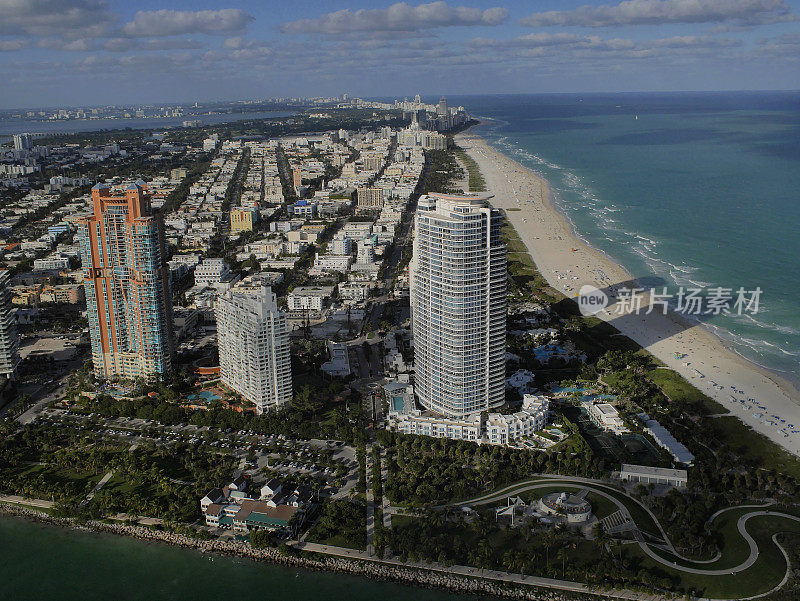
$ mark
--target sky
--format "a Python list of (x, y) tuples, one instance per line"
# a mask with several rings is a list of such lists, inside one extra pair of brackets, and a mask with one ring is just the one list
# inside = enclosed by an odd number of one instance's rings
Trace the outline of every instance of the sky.
[(0, 0), (0, 108), (20, 108), (159, 103), (342, 95), (370, 97), (461, 94), (646, 91), (800, 89), (800, 0), (449, 0), (430, 3), (322, 0), (193, 0), (132, 1), (104, 0)]

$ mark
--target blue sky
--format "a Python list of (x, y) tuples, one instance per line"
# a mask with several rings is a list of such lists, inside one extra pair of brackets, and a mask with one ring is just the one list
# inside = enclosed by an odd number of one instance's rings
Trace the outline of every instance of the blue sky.
[(0, 108), (250, 99), (278, 96), (338, 95), (383, 96), (501, 93), (691, 90), (800, 89), (800, 0), (548, 0), (531, 2), (452, 0), (428, 3), (359, 2), (294, 0), (120, 2), (116, 0), (0, 0)]

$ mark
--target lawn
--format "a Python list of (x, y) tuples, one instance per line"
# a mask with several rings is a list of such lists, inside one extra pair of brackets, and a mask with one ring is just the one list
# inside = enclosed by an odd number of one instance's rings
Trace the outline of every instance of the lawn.
[[(784, 556), (772, 540), (773, 534), (784, 531), (800, 532), (800, 523), (775, 516), (762, 516), (753, 518), (748, 522), (747, 527), (757, 544), (760, 551), (759, 557), (755, 564), (743, 572), (715, 576), (711, 576), (674, 571), (664, 565), (659, 568), (679, 579), (679, 586), (688, 592), (694, 590), (696, 594), (711, 598), (734, 599), (752, 596), (768, 591), (778, 584), (786, 572), (786, 564)], [(722, 531), (725, 535), (726, 551), (722, 559), (714, 564), (704, 564), (703, 567), (724, 569), (740, 563), (749, 555), (749, 547), (741, 536), (731, 531), (742, 512), (749, 510), (734, 510), (730, 512), (730, 521), (722, 525)], [(648, 557), (637, 547), (630, 547), (629, 552), (641, 559), (642, 566), (660, 566)]]
[(724, 416), (717, 418), (703, 418), (702, 426), (709, 438), (715, 438), (722, 444), (728, 445), (735, 453), (754, 465), (770, 470), (774, 470), (791, 476), (796, 479), (800, 479), (800, 460), (783, 449), (733, 416)]
[(723, 414), (728, 412), (723, 406), (701, 392), (684, 379), (681, 375), (671, 369), (658, 368), (648, 372), (648, 377), (672, 400), (677, 402), (681, 401), (696, 405), (702, 406), (705, 414)]
[(62, 487), (70, 483), (74, 484), (78, 490), (86, 490), (95, 485), (101, 479), (102, 475), (95, 474), (52, 465), (41, 464), (39, 465), (30, 466), (19, 472), (19, 476), (27, 480), (35, 480), (42, 478), (46, 483), (55, 485)]

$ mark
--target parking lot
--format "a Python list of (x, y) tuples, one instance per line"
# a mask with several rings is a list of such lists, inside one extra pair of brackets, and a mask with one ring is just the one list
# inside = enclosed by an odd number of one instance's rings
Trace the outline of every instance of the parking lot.
[(326, 440), (292, 440), (280, 435), (261, 434), (246, 430), (220, 430), (192, 425), (165, 426), (149, 420), (133, 418), (106, 418), (92, 414), (87, 415), (64, 409), (49, 408), (39, 414), (38, 421), (56, 423), (78, 430), (86, 430), (111, 438), (128, 441), (132, 444), (149, 441), (159, 444), (181, 443), (201, 446), (208, 451), (234, 455), (241, 460), (240, 467), (232, 477), (243, 474), (256, 475), (306, 476), (315, 479), (322, 487), (321, 493), (338, 498), (347, 494), (356, 485), (358, 468), (355, 449), (340, 441)]

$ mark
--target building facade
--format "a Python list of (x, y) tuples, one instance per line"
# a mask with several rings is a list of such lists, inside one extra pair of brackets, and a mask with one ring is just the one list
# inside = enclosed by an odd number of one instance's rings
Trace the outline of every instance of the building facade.
[(531, 394), (525, 394), (521, 410), (512, 414), (489, 413), (486, 420), (485, 429), (487, 443), (499, 445), (505, 445), (523, 439), (534, 436), (536, 432), (543, 429), (546, 425), (549, 414), (549, 398)]
[(16, 376), (19, 363), (19, 339), (15, 315), (12, 306), (11, 273), (5, 269), (0, 269), (0, 378), (12, 379)]
[(95, 375), (102, 378), (123, 377), (127, 378), (160, 376), (171, 369), (174, 342), (168, 266), (166, 262), (163, 221), (160, 213), (151, 209), (150, 192), (145, 183), (140, 180), (120, 190), (112, 190), (107, 184), (96, 184), (92, 190), (93, 214), (79, 219), (79, 238)]
[(254, 207), (246, 207), (242, 208), (235, 208), (230, 211), (230, 219), (231, 233), (239, 233), (252, 231), (258, 218), (258, 210)]
[(382, 188), (374, 187), (361, 187), (357, 189), (357, 208), (360, 210), (380, 210), (384, 204), (384, 191)]
[(506, 249), (500, 237), (501, 214), (489, 204), (490, 195), (469, 196), (430, 194), (419, 199), (415, 222), (414, 252), (410, 270), (412, 325), (415, 350), (415, 388), (420, 403), (426, 408), (448, 417), (463, 417), (501, 405), (505, 397), (506, 285)]
[(419, 411), (415, 411), (407, 414), (390, 414), (388, 418), (389, 429), (406, 434), (413, 434), (457, 440), (465, 440), (480, 443), (483, 435), (483, 421), (481, 415), (477, 414), (463, 418), (445, 418), (426, 414)]
[(292, 389), (289, 332), (286, 315), (278, 309), (275, 293), (268, 287), (262, 286), (258, 288), (237, 287), (223, 294), (218, 300), (215, 307), (220, 365), (221, 382), (256, 405), (258, 413), (280, 406), (291, 401)]

